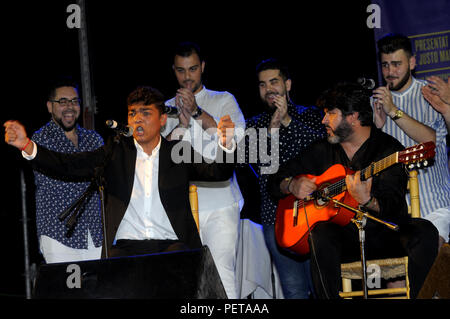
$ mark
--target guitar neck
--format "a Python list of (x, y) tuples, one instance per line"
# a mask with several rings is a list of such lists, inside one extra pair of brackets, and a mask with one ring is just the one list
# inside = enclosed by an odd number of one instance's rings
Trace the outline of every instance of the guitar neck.
[(373, 176), (377, 174), (383, 170), (397, 163), (398, 163), (398, 152), (396, 152), (376, 162), (371, 164), (367, 167), (361, 170), (361, 180), (364, 181)]
[[(361, 170), (361, 180), (364, 181), (376, 174), (389, 167), (397, 163), (398, 163), (398, 151), (378, 161), (373, 163), (367, 167)], [(333, 197), (345, 191), (346, 191), (347, 187), (345, 182), (345, 178), (344, 178), (320, 190), (319, 193), (323, 195), (324, 194), (330, 197)], [(303, 205), (303, 200), (299, 200), (298, 206)]]
[[(425, 160), (429, 158), (433, 158), (435, 154), (435, 143), (431, 142), (422, 143), (408, 148), (402, 151), (396, 152), (378, 161), (371, 164), (367, 167), (361, 170), (360, 180), (364, 181), (393, 165), (398, 163), (411, 164), (417, 163)], [(347, 187), (345, 182), (345, 178), (340, 180), (317, 191), (317, 193), (309, 196), (304, 200), (298, 200), (297, 208), (311, 199), (325, 197), (333, 197), (347, 190)], [(427, 162), (425, 161), (425, 167)]]

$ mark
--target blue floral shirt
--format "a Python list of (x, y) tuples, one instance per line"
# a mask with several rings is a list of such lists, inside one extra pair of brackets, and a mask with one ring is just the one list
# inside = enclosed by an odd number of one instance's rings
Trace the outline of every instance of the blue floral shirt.
[[(43, 235), (50, 237), (69, 247), (77, 249), (87, 249), (88, 245), (88, 232), (89, 230), (95, 246), (98, 247), (102, 245), (102, 230), (100, 202), (98, 192), (95, 192), (82, 208), (81, 215), (78, 220), (71, 237), (66, 236), (68, 230), (65, 224), (67, 220), (61, 222), (57, 217), (84, 193), (90, 182), (69, 182), (53, 179), (34, 170), (36, 190), (35, 192), (36, 202), (36, 214), (37, 232), (38, 238)], [(103, 145), (103, 140), (99, 134), (94, 131), (81, 128), (78, 124), (76, 127), (78, 138), (78, 148), (66, 136), (63, 129), (52, 120), (33, 134), (32, 139), (34, 142), (50, 150), (65, 153), (71, 153), (95, 150)]]

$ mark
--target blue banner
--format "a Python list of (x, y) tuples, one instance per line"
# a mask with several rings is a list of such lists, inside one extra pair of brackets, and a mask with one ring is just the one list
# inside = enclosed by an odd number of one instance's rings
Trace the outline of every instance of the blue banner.
[[(378, 23), (374, 28), (375, 42), (387, 33), (400, 33), (410, 38), (416, 59), (415, 77), (419, 79), (424, 79), (429, 76), (434, 75), (438, 76), (446, 80), (450, 75), (450, 49), (449, 45), (450, 29), (450, 0), (372, 0), (372, 10), (379, 10)], [(379, 78), (382, 79), (381, 72), (379, 68)]]

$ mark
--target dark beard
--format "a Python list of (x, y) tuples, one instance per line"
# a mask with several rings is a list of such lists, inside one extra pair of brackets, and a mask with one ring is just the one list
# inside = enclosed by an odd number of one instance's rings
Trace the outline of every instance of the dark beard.
[[(200, 82), (199, 84), (195, 86), (190, 89), (192, 93), (193, 93), (200, 89), (203, 85), (201, 81)], [(181, 87), (186, 88), (186, 80), (183, 84), (185, 85)]]
[[(273, 115), (277, 109), (277, 107), (275, 105), (271, 106), (270, 105), (267, 101), (266, 99), (261, 99), (264, 109), (265, 112), (271, 115)], [(287, 99), (288, 108), (289, 110), (289, 105), (290, 101), (288, 97)], [(272, 93), (267, 93), (266, 95), (273, 93), (271, 92)], [(280, 94), (276, 93), (274, 93), (278, 95)]]
[(273, 115), (273, 113), (278, 109), (275, 106), (271, 107), (266, 101), (262, 101), (263, 107), (265, 112), (266, 112), (271, 115)]
[(408, 71), (407, 73), (396, 86), (391, 86), (392, 82), (389, 86), (389, 89), (393, 91), (398, 91), (402, 89), (406, 84), (410, 78), (411, 77), (411, 73), (409, 68), (408, 66)]
[(332, 144), (337, 144), (345, 141), (353, 132), (352, 126), (347, 122), (343, 120), (337, 128), (333, 131), (334, 135), (335, 136), (328, 136), (328, 141)]
[(67, 127), (62, 123), (61, 119), (57, 119), (53, 117), (53, 119), (65, 132), (69, 132), (72, 131), (75, 127), (76, 125), (76, 121), (72, 126), (68, 127)]

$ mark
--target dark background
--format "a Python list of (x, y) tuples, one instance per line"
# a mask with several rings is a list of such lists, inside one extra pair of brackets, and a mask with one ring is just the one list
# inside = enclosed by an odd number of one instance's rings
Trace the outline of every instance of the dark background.
[[(262, 59), (273, 56), (283, 59), (290, 68), (293, 84), (291, 95), (296, 104), (312, 105), (323, 90), (340, 80), (354, 80), (361, 76), (377, 78), (377, 69), (373, 30), (366, 26), (368, 1), (304, 2), (280, 1), (262, 2), (224, 1), (194, 2), (120, 1), (87, 1), (87, 16), (90, 57), (94, 93), (97, 101), (96, 130), (106, 138), (107, 133), (103, 124), (107, 118), (126, 121), (126, 96), (138, 85), (146, 84), (158, 88), (170, 99), (178, 87), (171, 68), (173, 59), (172, 46), (180, 40), (190, 40), (199, 43), (206, 58), (205, 87), (214, 90), (226, 90), (235, 95), (245, 117), (249, 117), (260, 112), (261, 108), (256, 82), (255, 67)], [(66, 27), (67, 6), (75, 1), (54, 1), (22, 1), (3, 6), (1, 19), (2, 67), (1, 122), (11, 119), (21, 120), (30, 135), (50, 119), (45, 104), (48, 84), (55, 77), (68, 74), (80, 79), (78, 30)], [(1, 263), (0, 296), (23, 298), (25, 294), (24, 274), (24, 250), (20, 172), (24, 172), (26, 184), (30, 262), (39, 264), (43, 261), (38, 252), (35, 224), (33, 179), (31, 170), (17, 150), (5, 144), (2, 137), (0, 144), (2, 161), (2, 182), (0, 220)], [(242, 215), (259, 223), (256, 179), (248, 169), (239, 170), (239, 180), (246, 202)]]

